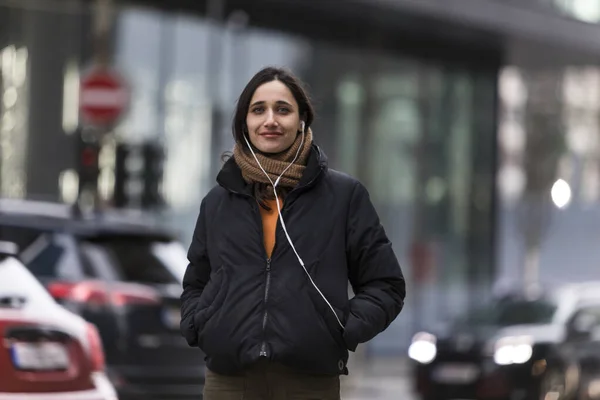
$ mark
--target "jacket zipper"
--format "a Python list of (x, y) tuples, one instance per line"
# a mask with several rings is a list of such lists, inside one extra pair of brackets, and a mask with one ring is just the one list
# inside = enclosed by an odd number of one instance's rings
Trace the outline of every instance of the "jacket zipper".
[[(268, 357), (267, 347), (266, 332), (266, 326), (268, 318), (268, 313), (267, 304), (270, 285), (271, 275), (271, 259), (272, 258), (267, 258), (265, 291), (264, 302), (265, 310), (264, 310), (262, 326), (263, 334), (263, 343), (262, 341), (259, 357)], [(277, 247), (277, 242), (276, 238), (277, 232), (277, 228), (275, 231), (275, 242), (271, 253), (271, 257), (273, 256)], [(281, 209), (281, 214), (283, 214), (285, 207), (290, 203), (286, 201)], [(261, 227), (262, 236), (264, 234), (262, 227), (262, 220), (258, 220)], [(310, 185), (320, 174), (321, 172), (307, 184)], [(278, 217), (277, 223), (276, 227), (278, 228), (281, 222)], [(299, 188), (295, 188), (289, 193), (291, 194)], [(260, 215), (260, 211), (258, 214)]]
[[(258, 222), (261, 234), (260, 239), (261, 246), (263, 249), (267, 263), (266, 267), (266, 271), (264, 301), (264, 311), (262, 324), (263, 336), (263, 343), (262, 341), (259, 357), (268, 357), (266, 335), (266, 325), (268, 318), (268, 313), (267, 304), (270, 285), (271, 275), (271, 258), (267, 256), (266, 251), (264, 248), (263, 242), (264, 230), (263, 232), (262, 220), (260, 216), (260, 210), (258, 210), (259, 205), (255, 203), (255, 210), (258, 217)], [(254, 200), (254, 199), (251, 195), (250, 197)]]
[(269, 291), (271, 274), (271, 259), (269, 258), (267, 259), (266, 274), (266, 281), (264, 298), (264, 302), (265, 310), (264, 310), (262, 326), (263, 332), (263, 341), (261, 347), (260, 353), (260, 357), (266, 357), (268, 356), (266, 348), (266, 326), (268, 315), (267, 303)]
[[(268, 318), (268, 312), (267, 305), (271, 276), (271, 258), (267, 258), (265, 291), (264, 300), (264, 307), (265, 307), (262, 324), (263, 336), (263, 341), (261, 345), (259, 356), (262, 357), (268, 357), (266, 335), (266, 326)], [(257, 209), (259, 227), (261, 232), (261, 244), (262, 242), (262, 237), (264, 234), (262, 227), (262, 221), (260, 217), (260, 211)], [(319, 170), (318, 174), (305, 186), (310, 186), (321, 174), (323, 170)], [(230, 190), (232, 193), (239, 194), (254, 200), (254, 197), (249, 195), (240, 193)], [(275, 239), (272, 255), (274, 254), (277, 246), (277, 242)], [(300, 189), (301, 188), (294, 188), (290, 193), (290, 195)], [(285, 205), (290, 202), (286, 202), (280, 211), (283, 215)], [(279, 217), (276, 225), (280, 224)]]

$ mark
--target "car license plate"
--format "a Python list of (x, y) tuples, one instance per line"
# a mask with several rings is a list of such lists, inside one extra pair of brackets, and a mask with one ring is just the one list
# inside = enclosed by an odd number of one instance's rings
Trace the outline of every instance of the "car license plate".
[(40, 371), (47, 370), (64, 370), (69, 368), (69, 355), (67, 350), (62, 344), (53, 342), (35, 343), (29, 343), (20, 342), (12, 344), (12, 358), (15, 368), (23, 370), (36, 370)]
[(449, 363), (445, 364), (441, 364), (433, 370), (433, 380), (439, 383), (450, 384), (467, 384), (472, 383), (479, 377), (480, 371), (478, 366), (471, 364)]
[(181, 317), (181, 312), (179, 308), (165, 308), (163, 311), (163, 322), (168, 328), (173, 329), (179, 329), (180, 325)]

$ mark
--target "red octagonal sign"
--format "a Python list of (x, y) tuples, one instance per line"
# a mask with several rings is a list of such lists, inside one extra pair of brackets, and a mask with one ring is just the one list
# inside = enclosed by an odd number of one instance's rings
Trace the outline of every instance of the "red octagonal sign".
[(80, 84), (80, 111), (83, 121), (88, 124), (96, 126), (104, 127), (112, 125), (121, 117), (129, 106), (130, 96), (130, 91), (127, 84), (120, 74), (113, 70), (102, 68), (94, 68), (82, 77)]

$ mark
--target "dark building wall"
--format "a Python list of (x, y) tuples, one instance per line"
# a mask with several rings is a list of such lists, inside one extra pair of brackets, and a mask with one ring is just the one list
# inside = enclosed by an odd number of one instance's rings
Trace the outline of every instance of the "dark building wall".
[(27, 102), (23, 106), (22, 114), (25, 119), (25, 148), (19, 150), (25, 152), (23, 165), (25, 180), (24, 194), (28, 197), (55, 200), (60, 200), (59, 185), (59, 177), (62, 171), (74, 167), (76, 159), (75, 147), (76, 143), (74, 134), (69, 135), (63, 129), (63, 92), (66, 67), (70, 62), (83, 66), (92, 50), (89, 39), (90, 23), (90, 6), (84, 1), (71, 0), (63, 2), (50, 2), (44, 3), (27, 1), (9, 6), (0, 5), (0, 17), (7, 23), (2, 25), (0, 46), (14, 46), (25, 51), (27, 55), (26, 78), (26, 92)]
[(28, 195), (34, 197), (41, 196), (55, 200), (59, 199), (58, 178), (62, 170), (72, 167), (75, 154), (72, 140), (63, 130), (62, 124), (63, 112), (63, 92), (65, 68), (69, 59), (73, 57), (78, 58), (80, 47), (77, 39), (81, 37), (81, 23), (78, 16), (48, 12), (28, 11), (23, 17), (23, 24), (25, 28), (24, 43), (29, 50), (30, 97), (29, 102), (29, 124), (27, 190)]

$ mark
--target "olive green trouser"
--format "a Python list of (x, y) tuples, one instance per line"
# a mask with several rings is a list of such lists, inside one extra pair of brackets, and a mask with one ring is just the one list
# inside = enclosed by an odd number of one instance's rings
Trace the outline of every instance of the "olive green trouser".
[(306, 374), (295, 372), (280, 364), (270, 362), (265, 360), (258, 363), (247, 370), (241, 376), (227, 376), (217, 374), (207, 369), (204, 390), (204, 400), (340, 400), (340, 376)]

